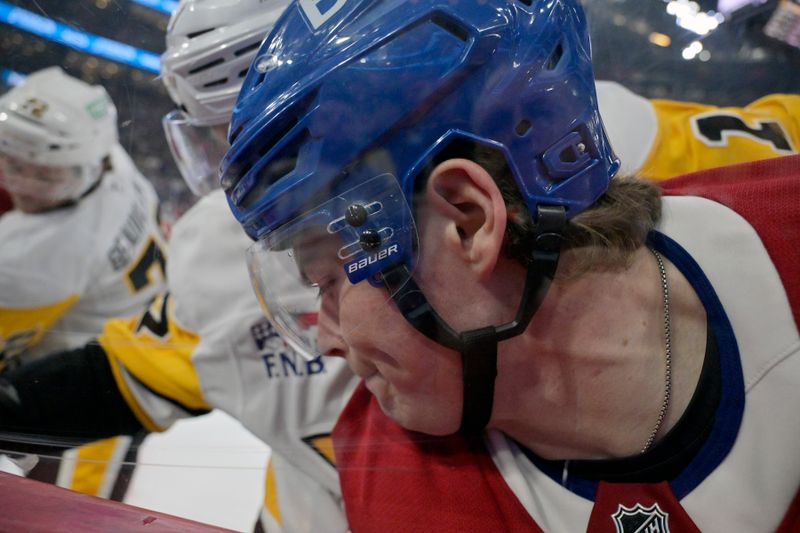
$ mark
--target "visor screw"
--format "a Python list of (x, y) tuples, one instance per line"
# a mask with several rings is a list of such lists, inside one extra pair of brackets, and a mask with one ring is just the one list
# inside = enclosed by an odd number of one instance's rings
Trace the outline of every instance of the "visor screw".
[(359, 237), (359, 243), (361, 247), (364, 251), (372, 251), (380, 247), (382, 239), (379, 233), (375, 230), (367, 229), (362, 232)]
[(278, 62), (274, 55), (268, 55), (256, 59), (254, 65), (255, 70), (262, 74), (275, 67)]
[(361, 204), (352, 204), (345, 209), (345, 219), (348, 224), (353, 227), (358, 227), (364, 224), (368, 217), (367, 209)]

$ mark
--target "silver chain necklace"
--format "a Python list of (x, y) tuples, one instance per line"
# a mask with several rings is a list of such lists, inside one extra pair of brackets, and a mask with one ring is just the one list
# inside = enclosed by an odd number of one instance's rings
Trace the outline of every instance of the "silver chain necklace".
[(665, 374), (665, 390), (663, 400), (656, 423), (641, 451), (642, 454), (647, 451), (652, 445), (658, 432), (663, 424), (670, 403), (671, 393), (671, 319), (669, 305), (669, 291), (666, 273), (662, 257), (656, 250), (650, 249), (657, 261), (661, 278), (663, 296), (664, 316), (665, 358), (666, 367)]

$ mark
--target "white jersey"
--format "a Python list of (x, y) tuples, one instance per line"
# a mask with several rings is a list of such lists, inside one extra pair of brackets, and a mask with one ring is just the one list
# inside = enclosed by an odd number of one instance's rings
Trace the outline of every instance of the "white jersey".
[(28, 214), (15, 210), (6, 213), (0, 220), (0, 371), (14, 356), (29, 359), (57, 351), (78, 347), (100, 332), (107, 318), (141, 313), (151, 299), (164, 288), (163, 242), (157, 219), (158, 199), (152, 186), (138, 171), (126, 152), (118, 144), (111, 152), (112, 169), (105, 174), (97, 188), (74, 205), (38, 214)]
[(357, 382), (343, 359), (307, 360), (287, 347), (265, 318), (250, 283), (244, 254), (251, 242), (232, 215), (221, 190), (201, 199), (173, 226), (168, 269), (169, 294), (155, 301), (148, 312), (139, 319), (109, 321), (99, 340), (110, 361), (122, 393), (139, 420), (150, 430), (164, 430), (177, 420), (215, 407), (229, 413), (272, 448), (273, 462), (269, 469), (264, 513), (273, 527), (284, 526), (286, 531), (346, 531), (330, 435), (337, 418)]
[[(672, 261), (686, 266), (685, 252), (700, 266), (684, 273), (704, 300), (713, 330), (718, 323), (736, 333), (734, 341), (727, 347), (719, 330), (723, 378), (743, 387), (743, 398), (738, 391), (723, 394), (717, 417), (719, 421), (699, 456), (670, 484), (682, 507), (701, 531), (776, 531), (798, 489), (800, 473), (796, 442), (800, 436), (800, 424), (796, 411), (800, 398), (796, 384), (800, 371), (800, 339), (782, 280), (767, 250), (754, 229), (741, 215), (711, 200), (695, 197), (669, 197), (664, 200), (664, 217), (658, 229), (684, 248), (669, 244)], [(600, 495), (589, 497), (583, 489), (565, 488), (569, 474), (566, 469), (553, 480), (500, 432), (491, 432), (489, 443), (492, 457), (511, 489), (539, 526), (546, 531), (593, 531), (593, 509), (599, 505)], [(698, 227), (727, 227), (726, 241), (720, 240), (718, 233), (696, 231)], [(660, 511), (677, 514), (662, 502)]]
[(615, 82), (597, 80), (596, 85), (599, 111), (611, 145), (621, 164), (620, 175), (636, 175), (648, 159), (657, 137), (658, 128), (657, 115), (650, 101)]

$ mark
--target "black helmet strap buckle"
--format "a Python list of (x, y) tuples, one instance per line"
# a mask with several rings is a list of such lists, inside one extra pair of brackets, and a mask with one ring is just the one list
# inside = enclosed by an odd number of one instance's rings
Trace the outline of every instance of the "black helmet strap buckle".
[(495, 379), (497, 372), (497, 346), (500, 341), (519, 335), (525, 330), (544, 299), (556, 271), (560, 254), (561, 235), (566, 223), (565, 208), (560, 206), (539, 206), (537, 211), (537, 228), (532, 240), (532, 250), (521, 301), (514, 321), (498, 326), (489, 326), (459, 333), (454, 331), (432, 307), (404, 264), (397, 264), (381, 272), (381, 277), (398, 308), (409, 323), (422, 334), (442, 345), (459, 352), (462, 358), (463, 390), (463, 405), (460, 432), (472, 436), (483, 430), (489, 422), (493, 407)]

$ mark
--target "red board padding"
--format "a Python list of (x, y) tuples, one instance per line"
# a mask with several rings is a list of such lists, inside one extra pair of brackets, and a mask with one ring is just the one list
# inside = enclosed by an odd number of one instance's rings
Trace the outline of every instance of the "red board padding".
[(10, 210), (13, 206), (11, 198), (8, 194), (4, 189), (0, 188), (0, 216), (5, 212)]
[(94, 497), (13, 475), (0, 472), (0, 531), (35, 533), (70, 532), (93, 533), (125, 533), (130, 532), (145, 533), (194, 533), (231, 532), (231, 530), (216, 527), (169, 515)]

